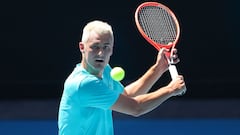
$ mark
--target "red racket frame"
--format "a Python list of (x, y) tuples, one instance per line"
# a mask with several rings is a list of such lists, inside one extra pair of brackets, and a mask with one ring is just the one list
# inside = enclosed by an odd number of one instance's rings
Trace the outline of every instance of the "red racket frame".
[[(160, 3), (154, 2), (145, 2), (138, 6), (137, 10), (136, 8), (135, 17), (135, 22), (138, 29), (141, 35), (152, 45), (158, 50), (162, 49), (160, 48), (165, 48), (170, 49), (175, 47), (180, 35), (180, 28), (179, 23), (174, 13), (166, 6)], [(171, 43), (166, 45), (167, 44), (161, 44), (157, 43), (150, 38), (148, 36), (143, 30), (138, 20), (138, 14), (142, 8), (146, 7), (149, 6), (154, 6), (162, 8), (166, 10), (172, 17), (175, 22), (177, 30), (176, 37), (175, 41)], [(171, 53), (172, 55), (172, 52)]]

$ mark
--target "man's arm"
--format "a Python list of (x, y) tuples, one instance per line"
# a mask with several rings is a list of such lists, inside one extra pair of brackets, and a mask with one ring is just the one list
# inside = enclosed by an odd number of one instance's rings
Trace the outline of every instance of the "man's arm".
[[(151, 88), (156, 81), (161, 77), (164, 72), (168, 70), (168, 62), (166, 57), (165, 54), (167, 50), (163, 48), (159, 51), (156, 62), (144, 75), (134, 82), (125, 87), (124, 95), (132, 97), (139, 95), (147, 93)], [(174, 62), (175, 64), (179, 62), (179, 60), (176, 54), (177, 52), (176, 48), (174, 51), (174, 56), (175, 61)]]
[(158, 65), (154, 64), (156, 65), (154, 65), (140, 78), (134, 82), (130, 84), (125, 87), (125, 95), (128, 96), (132, 97), (143, 94), (147, 93), (151, 88), (153, 85), (159, 78), (164, 72), (165, 71), (159, 70)]
[(116, 102), (112, 107), (111, 109), (115, 111), (130, 115), (137, 116), (139, 116), (146, 113), (151, 111), (157, 107), (169, 98), (173, 96), (179, 95), (185, 88), (185, 84), (182, 76), (178, 76), (175, 80), (171, 81), (168, 85), (157, 90), (153, 92), (146, 94), (139, 95), (134, 97), (129, 97), (123, 94), (121, 94)]

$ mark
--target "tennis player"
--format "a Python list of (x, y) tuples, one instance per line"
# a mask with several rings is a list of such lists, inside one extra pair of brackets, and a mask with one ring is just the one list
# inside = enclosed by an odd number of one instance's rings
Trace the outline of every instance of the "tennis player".
[[(147, 72), (144, 75), (134, 82), (125, 87), (119, 82), (113, 80), (110, 76), (111, 67), (108, 63), (113, 52), (114, 42), (114, 38), (112, 28), (108, 23), (99, 20), (95, 20), (88, 23), (83, 30), (81, 42), (79, 42), (79, 48), (82, 56), (81, 63), (77, 64), (73, 71), (66, 80), (64, 85), (64, 89), (60, 104), (58, 119), (59, 135), (114, 135), (112, 116), (112, 110), (129, 115), (136, 116), (136, 117), (151, 111), (158, 106), (171, 97), (181, 94), (184, 90), (185, 84), (183, 77), (180, 75), (166, 86), (158, 89), (153, 92), (148, 92), (153, 85), (161, 76), (164, 72), (168, 70), (168, 63), (164, 54), (168, 50), (161, 49), (158, 54), (155, 64), (149, 68)], [(179, 62), (178, 58), (175, 50), (175, 63)]]

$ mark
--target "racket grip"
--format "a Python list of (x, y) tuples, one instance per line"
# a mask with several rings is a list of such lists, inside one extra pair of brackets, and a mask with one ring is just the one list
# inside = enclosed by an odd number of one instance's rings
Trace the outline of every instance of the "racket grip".
[(172, 80), (176, 78), (178, 76), (178, 72), (176, 66), (172, 64), (169, 65), (169, 70)]
[[(178, 76), (178, 72), (176, 66), (171, 64), (169, 66), (169, 70), (172, 80), (176, 78)], [(187, 89), (185, 85), (183, 92), (180, 94), (179, 95), (179, 96), (184, 95)]]

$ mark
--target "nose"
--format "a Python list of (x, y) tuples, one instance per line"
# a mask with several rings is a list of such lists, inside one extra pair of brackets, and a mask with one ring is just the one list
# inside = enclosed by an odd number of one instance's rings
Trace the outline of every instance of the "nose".
[(102, 48), (100, 48), (98, 52), (98, 55), (101, 56), (102, 56), (104, 52)]

